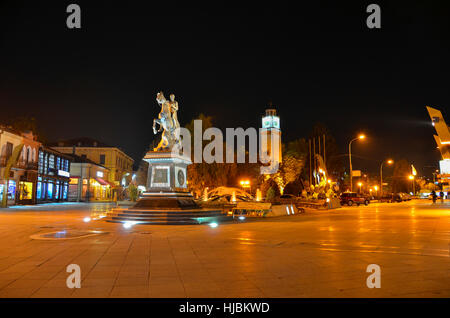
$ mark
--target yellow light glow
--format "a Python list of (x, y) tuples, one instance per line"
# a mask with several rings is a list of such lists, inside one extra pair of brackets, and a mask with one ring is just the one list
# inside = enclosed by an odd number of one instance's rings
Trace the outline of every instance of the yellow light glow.
[(360, 134), (362, 135), (359, 135), (359, 139), (365, 139), (366, 136), (364, 134)]
[(250, 185), (250, 181), (248, 180), (241, 180), (240, 183), (241, 186), (244, 187), (249, 187)]
[(377, 192), (378, 189), (378, 186), (374, 186), (374, 188)]
[(412, 180), (414, 179), (414, 176), (413, 175), (409, 175), (409, 179)]
[(360, 186), (361, 188), (362, 184), (361, 181), (360, 183), (359, 181), (358, 186)]
[(394, 161), (390, 159), (386, 162), (389, 164), (393, 164)]
[(328, 184), (331, 184), (332, 181), (329, 179), (327, 180)]

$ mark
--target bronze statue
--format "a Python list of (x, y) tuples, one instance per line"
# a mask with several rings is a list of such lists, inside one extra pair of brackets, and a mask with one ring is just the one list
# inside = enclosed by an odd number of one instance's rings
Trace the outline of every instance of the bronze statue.
[[(178, 102), (175, 101), (175, 97), (172, 93), (170, 96), (170, 101), (166, 100), (162, 92), (158, 92), (156, 99), (161, 108), (161, 110), (158, 116), (158, 119), (154, 119), (153, 124), (153, 129), (154, 135), (163, 130), (161, 140), (156, 148), (154, 148), (154, 151), (171, 151), (174, 145), (179, 142), (178, 138), (176, 136), (176, 129), (180, 127), (177, 117), (178, 106)], [(159, 126), (159, 130), (156, 129), (156, 124), (160, 125)]]

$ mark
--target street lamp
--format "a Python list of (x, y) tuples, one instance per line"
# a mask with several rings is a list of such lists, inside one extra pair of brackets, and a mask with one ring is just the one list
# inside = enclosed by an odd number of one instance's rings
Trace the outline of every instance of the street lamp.
[(376, 185), (375, 184), (374, 188), (376, 192), (376, 196), (378, 197), (378, 186)]
[(384, 195), (383, 194), (383, 190), (382, 173), (383, 163), (385, 162), (390, 165), (394, 163), (395, 162), (391, 159), (386, 160), (388, 161), (382, 161), (380, 167), (380, 196)]
[(359, 193), (361, 193), (362, 182), (358, 182), (359, 189)]
[(248, 188), (250, 188), (250, 181), (248, 180), (242, 180), (241, 179), (240, 184), (243, 189)]
[(352, 170), (351, 153), (351, 145), (353, 141), (357, 140), (361, 140), (365, 139), (365, 135), (361, 134), (356, 138), (352, 139), (349, 143), (349, 155), (350, 173), (350, 191), (353, 192), (352, 174)]

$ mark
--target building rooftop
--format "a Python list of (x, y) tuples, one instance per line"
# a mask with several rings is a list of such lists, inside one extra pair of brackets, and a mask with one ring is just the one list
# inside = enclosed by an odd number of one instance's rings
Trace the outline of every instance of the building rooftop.
[(118, 148), (99, 141), (95, 139), (87, 137), (80, 137), (82, 138), (69, 139), (65, 140), (61, 140), (47, 144), (50, 146), (53, 147), (102, 147), (114, 148)]
[(66, 156), (71, 157), (73, 161), (71, 162), (76, 163), (84, 163), (96, 165), (104, 168), (110, 170), (104, 166), (93, 161), (85, 157), (76, 155), (74, 154), (66, 154)]

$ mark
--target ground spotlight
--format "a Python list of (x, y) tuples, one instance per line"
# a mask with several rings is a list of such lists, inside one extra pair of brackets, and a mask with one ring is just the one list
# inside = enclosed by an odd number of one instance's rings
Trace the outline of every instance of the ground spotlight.
[(123, 225), (124, 228), (127, 229), (131, 228), (132, 226), (136, 224), (136, 222), (128, 221), (126, 222), (124, 222)]

